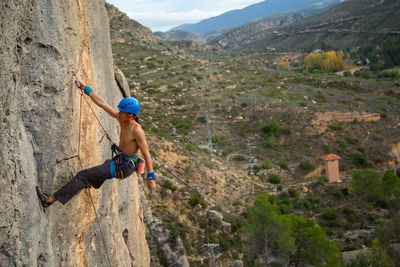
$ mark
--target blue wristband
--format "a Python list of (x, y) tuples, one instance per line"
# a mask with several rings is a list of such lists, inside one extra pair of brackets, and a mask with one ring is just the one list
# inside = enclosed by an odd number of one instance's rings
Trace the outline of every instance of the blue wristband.
[(147, 180), (154, 180), (155, 182), (156, 178), (154, 172), (148, 172), (147, 176)]
[(91, 92), (92, 93), (93, 92), (92, 88), (88, 87), (90, 86), (85, 86), (84, 91), (85, 94), (89, 96)]

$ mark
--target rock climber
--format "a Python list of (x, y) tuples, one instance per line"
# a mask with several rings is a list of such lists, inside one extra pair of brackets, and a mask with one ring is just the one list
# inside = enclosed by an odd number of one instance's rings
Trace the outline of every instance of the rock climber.
[(75, 195), (82, 189), (92, 186), (97, 189), (108, 179), (117, 178), (123, 179), (131, 175), (138, 167), (139, 163), (143, 164), (143, 160), (138, 154), (139, 148), (146, 162), (147, 172), (147, 184), (150, 192), (154, 192), (156, 188), (155, 180), (156, 178), (153, 170), (152, 161), (144, 132), (139, 123), (139, 118), (140, 104), (134, 97), (127, 97), (121, 100), (118, 106), (118, 112), (105, 102), (103, 98), (89, 87), (81, 82), (75, 81), (78, 88), (88, 95), (95, 104), (100, 107), (119, 122), (121, 129), (119, 146), (113, 145), (112, 149), (117, 154), (112, 159), (108, 159), (101, 165), (87, 169), (81, 171), (59, 190), (53, 194), (45, 194), (38, 185), (36, 191), (41, 203), (43, 207), (48, 207), (54, 202), (58, 201), (64, 205)]

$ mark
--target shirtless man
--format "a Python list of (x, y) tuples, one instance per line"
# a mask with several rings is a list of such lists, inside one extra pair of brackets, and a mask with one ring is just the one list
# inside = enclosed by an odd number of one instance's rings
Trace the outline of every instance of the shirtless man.
[(92, 186), (97, 189), (103, 184), (105, 180), (117, 177), (121, 179), (128, 177), (137, 169), (138, 165), (139, 157), (138, 153), (140, 149), (146, 163), (148, 173), (147, 174), (148, 187), (150, 192), (154, 192), (156, 187), (151, 157), (149, 151), (146, 139), (145, 134), (140, 125), (138, 116), (140, 109), (140, 104), (135, 98), (131, 97), (124, 98), (118, 105), (119, 112), (106, 103), (102, 97), (93, 91), (90, 87), (78, 81), (77, 86), (87, 95), (91, 98), (93, 102), (104, 110), (111, 116), (117, 119), (121, 127), (120, 140), (119, 147), (113, 146), (120, 153), (112, 159), (108, 159), (101, 165), (80, 171), (77, 175), (59, 190), (49, 196), (43, 192), (37, 185), (36, 189), (37, 193), (43, 207), (47, 207), (56, 201), (65, 204), (84, 187)]

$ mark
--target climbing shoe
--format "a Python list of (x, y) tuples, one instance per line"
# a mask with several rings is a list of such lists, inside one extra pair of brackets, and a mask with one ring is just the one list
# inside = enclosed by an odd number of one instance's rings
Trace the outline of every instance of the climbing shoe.
[(48, 200), (48, 196), (44, 193), (42, 191), (40, 187), (38, 186), (36, 186), (36, 192), (43, 207), (48, 207), (53, 203), (49, 203)]

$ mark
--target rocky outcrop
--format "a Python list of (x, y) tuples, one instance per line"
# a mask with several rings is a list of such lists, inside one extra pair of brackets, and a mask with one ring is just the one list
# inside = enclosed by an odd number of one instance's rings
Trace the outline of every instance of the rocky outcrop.
[(223, 220), (223, 215), (221, 213), (214, 210), (208, 210), (206, 214), (207, 219), (212, 222), (217, 222), (218, 224), (222, 224)]
[(122, 95), (124, 96), (122, 97), (126, 97), (130, 95), (130, 92), (129, 85), (122, 71), (115, 65), (114, 66), (114, 73), (115, 79)]
[[(77, 158), (56, 166), (55, 159), (77, 154), (79, 132), (79, 113), (80, 97), (71, 80), (71, 72), (75, 71), (81, 79), (93, 87), (110, 105), (115, 106), (122, 96), (114, 79), (113, 63), (110, 42), (107, 14), (102, 1), (73, 0), (53, 1), (38, 0), (24, 1), (3, 0), (0, 4), (1, 25), (0, 30), (0, 143), (2, 149), (0, 155), (0, 266), (109, 266), (106, 256), (107, 250), (113, 266), (149, 266), (150, 261), (136, 175), (122, 181), (111, 180), (104, 183), (100, 190), (90, 189), (106, 245), (104, 248), (89, 195), (83, 191), (64, 206), (56, 202), (44, 212), (38, 201), (34, 188), (36, 184), (42, 185), (45, 191), (57, 190), (70, 179), (80, 168)], [(83, 100), (82, 112), (81, 159), (85, 168), (99, 164), (110, 156), (109, 144), (105, 141), (98, 143), (102, 136), (101, 130), (87, 104)], [(118, 139), (117, 123), (100, 110), (92, 106), (114, 141)]]
[(322, 133), (328, 128), (330, 124), (340, 122), (351, 122), (355, 121), (362, 122), (375, 122), (381, 120), (381, 115), (376, 113), (358, 112), (338, 112), (340, 111), (330, 112), (315, 112), (315, 118), (310, 122), (315, 130), (310, 130), (314, 135), (314, 131), (317, 131), (317, 133)]
[[(178, 236), (175, 242), (171, 242), (172, 237), (171, 231), (165, 227), (162, 221), (158, 218), (153, 215), (150, 208), (149, 202), (143, 190), (141, 190), (141, 202), (143, 203), (144, 215), (144, 220), (146, 224), (148, 233), (149, 242), (151, 247), (153, 247), (152, 252), (159, 251), (159, 255), (152, 255), (152, 266), (164, 266), (158, 261), (162, 260), (167, 266), (182, 267), (188, 267), (190, 266), (187, 259), (185, 249), (182, 240)], [(161, 174), (158, 178), (161, 183), (164, 178)]]
[(232, 263), (232, 267), (243, 267), (243, 262), (239, 260), (236, 260)]
[(154, 35), (150, 29), (142, 25), (136, 21), (130, 18), (124, 13), (120, 11), (111, 4), (106, 3), (106, 7), (110, 23), (111, 37), (114, 43), (120, 43), (138, 44), (147, 45), (152, 45), (158, 42), (159, 39)]

